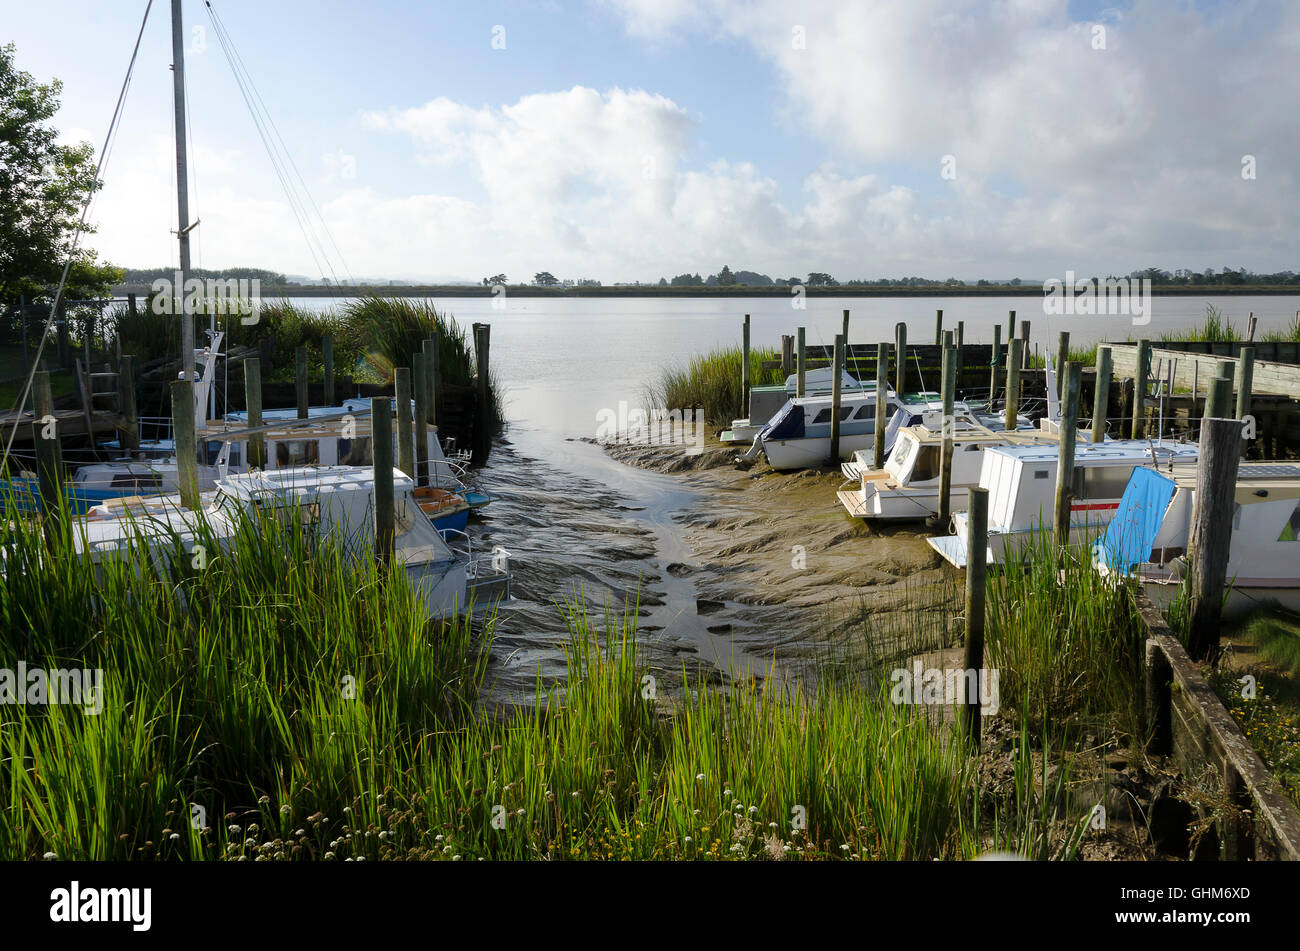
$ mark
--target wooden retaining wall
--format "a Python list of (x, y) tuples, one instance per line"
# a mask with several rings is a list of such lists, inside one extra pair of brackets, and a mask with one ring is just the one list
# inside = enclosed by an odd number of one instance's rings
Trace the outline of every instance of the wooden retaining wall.
[(1151, 736), (1148, 752), (1170, 755), (1193, 784), (1208, 778), (1209, 792), (1237, 806), (1240, 810), (1216, 823), (1222, 860), (1300, 860), (1300, 814), (1203, 675), (1165, 623), (1163, 616), (1145, 594), (1136, 590), (1133, 601), (1150, 634), (1146, 644), (1147, 723)]
[[(1197, 349), (1185, 349), (1162, 346), (1152, 348), (1151, 373), (1155, 375), (1159, 367), (1174, 367), (1174, 386), (1205, 393), (1211, 380), (1216, 376), (1219, 362), (1231, 361), (1235, 373), (1241, 344), (1192, 344)], [(1300, 356), (1295, 355), (1300, 343), (1275, 343), (1271, 344), (1257, 344), (1252, 380), (1252, 394), (1294, 397), (1300, 394)], [(1111, 343), (1113, 373), (1120, 378), (1136, 376), (1137, 344)], [(1275, 354), (1283, 352), (1294, 358), (1293, 362), (1278, 362), (1265, 356), (1265, 351)]]

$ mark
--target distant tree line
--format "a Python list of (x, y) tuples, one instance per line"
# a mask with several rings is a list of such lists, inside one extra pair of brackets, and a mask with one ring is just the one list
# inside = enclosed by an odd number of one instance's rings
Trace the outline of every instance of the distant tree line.
[[(248, 267), (237, 267), (217, 270), (192, 267), (186, 276), (205, 280), (214, 279), (259, 280), (263, 285), (280, 286), (292, 283), (281, 273), (264, 269)], [(130, 285), (151, 284), (157, 279), (174, 280), (176, 268), (149, 268), (147, 269), (126, 269), (121, 283)]]

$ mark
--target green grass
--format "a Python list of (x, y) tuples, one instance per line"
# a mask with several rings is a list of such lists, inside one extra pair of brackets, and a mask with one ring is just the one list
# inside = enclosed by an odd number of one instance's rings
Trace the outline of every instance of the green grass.
[[(1067, 360), (1085, 367), (1091, 367), (1096, 365), (1098, 342), (1087, 346), (1069, 348)], [(1046, 357), (1041, 354), (1031, 354), (1029, 364), (1031, 368), (1042, 369), (1046, 366)]]
[(1207, 305), (1205, 319), (1200, 326), (1182, 330), (1163, 332), (1159, 338), (1161, 342), (1234, 342), (1242, 340), (1242, 335), (1232, 322), (1212, 305)]
[[(657, 382), (650, 384), (648, 397), (651, 405), (671, 409), (701, 409), (709, 424), (726, 427), (734, 419), (746, 416), (749, 408), (742, 405), (742, 352), (740, 347), (731, 347), (692, 357), (683, 365), (663, 370)], [(784, 382), (785, 376), (779, 369), (762, 370), (762, 362), (780, 360), (780, 354), (773, 350), (751, 350), (749, 359), (751, 386)]]

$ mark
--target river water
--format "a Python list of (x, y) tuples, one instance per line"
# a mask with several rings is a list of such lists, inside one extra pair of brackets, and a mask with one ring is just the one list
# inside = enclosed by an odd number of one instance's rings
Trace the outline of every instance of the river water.
[[(991, 342), (994, 325), (1005, 327), (1009, 310), (1031, 323), (1031, 343), (1054, 341), (1057, 331), (1069, 330), (1073, 345), (1150, 336), (1200, 324), (1210, 303), (1242, 328), (1250, 311), (1259, 319), (1260, 334), (1287, 326), (1300, 308), (1300, 297), (1155, 297), (1150, 322), (1136, 326), (1130, 317), (1047, 317), (1038, 298), (809, 298), (801, 311), (785, 299), (539, 298), (434, 298), (435, 304), (462, 324), (491, 323), (493, 372), (504, 388), (508, 429), (478, 479), (499, 497), (472, 526), (476, 547), (502, 546), (512, 553), (516, 601), (499, 626), (490, 672), (496, 700), (524, 700), (533, 692), (539, 670), (547, 682), (562, 674), (563, 604), (582, 598), (593, 613), (637, 605), (641, 649), (654, 667), (668, 671), (696, 661), (723, 676), (760, 670), (763, 662), (747, 653), (741, 632), (763, 621), (741, 602), (706, 617), (697, 611), (696, 564), (682, 524), (711, 501), (678, 478), (620, 464), (591, 442), (602, 414), (646, 405), (646, 389), (660, 370), (717, 347), (739, 345), (742, 316), (748, 312), (755, 347), (779, 347), (780, 337), (804, 325), (808, 344), (831, 344), (846, 308), (850, 311), (850, 342), (892, 341), (894, 324), (907, 320), (910, 341), (932, 342), (936, 309), (942, 308), (947, 329), (964, 320), (966, 342)], [(337, 308), (346, 301), (302, 297), (293, 302), (312, 309)]]

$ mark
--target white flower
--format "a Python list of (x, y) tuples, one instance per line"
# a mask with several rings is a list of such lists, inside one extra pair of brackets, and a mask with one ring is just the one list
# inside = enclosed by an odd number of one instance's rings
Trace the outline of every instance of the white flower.
[(758, 811), (758, 807), (752, 804), (749, 808), (749, 812), (752, 814), (757, 812)]
[(696, 779), (698, 781), (704, 781), (706, 777), (704, 773), (699, 773), (701, 774), (697, 774)]
[(460, 861), (463, 857), (459, 854), (455, 854), (452, 858), (453, 861)]
[(842, 844), (840, 847), (841, 851), (845, 851), (845, 852), (849, 851), (850, 847), (848, 844)]
[(58, 855), (54, 852), (47, 852), (43, 854), (43, 859), (47, 861), (51, 861), (58, 860)]
[(287, 804), (280, 806), (280, 815), (283, 817), (287, 817), (291, 811), (291, 807)]
[(693, 841), (692, 837), (688, 835), (683, 838), (683, 843), (688, 844)]

